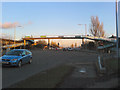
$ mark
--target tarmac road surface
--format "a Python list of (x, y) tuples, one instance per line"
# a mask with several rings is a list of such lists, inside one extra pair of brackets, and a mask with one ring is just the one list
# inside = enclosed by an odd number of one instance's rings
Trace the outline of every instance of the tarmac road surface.
[(2, 70), (2, 88), (6, 88), (15, 83), (25, 79), (31, 76), (40, 72), (54, 67), (62, 64), (71, 63), (89, 63), (96, 62), (97, 60), (97, 54), (93, 53), (90, 53), (78, 51), (56, 51), (54, 50), (50, 51), (46, 50), (44, 51), (37, 49), (39, 50), (32, 50), (33, 56), (33, 60), (32, 64), (28, 64), (24, 65), (20, 68), (14, 67), (3, 67)]

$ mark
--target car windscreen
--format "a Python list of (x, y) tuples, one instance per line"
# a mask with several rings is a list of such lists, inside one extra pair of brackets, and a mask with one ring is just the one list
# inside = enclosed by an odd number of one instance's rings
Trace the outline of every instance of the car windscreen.
[(17, 50), (14, 50), (7, 52), (6, 55), (13, 55), (20, 56), (23, 52), (24, 51)]

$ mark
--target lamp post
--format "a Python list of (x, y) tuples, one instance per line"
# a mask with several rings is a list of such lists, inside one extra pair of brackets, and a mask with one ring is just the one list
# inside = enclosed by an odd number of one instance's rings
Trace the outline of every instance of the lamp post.
[(118, 40), (119, 40), (118, 35), (118, 1), (116, 0), (116, 38), (117, 36), (116, 42), (116, 46), (117, 52), (117, 56), (119, 59), (119, 53)]
[(23, 27), (21, 26), (14, 26), (14, 48), (15, 50), (15, 46), (16, 34), (16, 27)]
[(80, 25), (85, 25), (85, 36), (87, 36), (87, 24), (78, 24), (78, 25), (82, 26)]
[[(87, 24), (78, 24), (78, 25), (82, 26), (80, 25), (85, 25), (85, 36), (87, 36)], [(84, 41), (84, 39), (82, 39), (82, 42), (84, 42)], [(84, 47), (87, 49), (87, 46)], [(84, 45), (85, 43), (83, 43)], [(86, 39), (85, 41), (86, 42)]]

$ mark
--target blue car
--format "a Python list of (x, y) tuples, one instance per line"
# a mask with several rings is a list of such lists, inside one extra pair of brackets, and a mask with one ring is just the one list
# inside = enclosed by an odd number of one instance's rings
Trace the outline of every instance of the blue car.
[(21, 67), (21, 65), (27, 63), (31, 64), (32, 62), (32, 54), (29, 50), (23, 49), (15, 49), (11, 50), (8, 52), (3, 56), (2, 57), (2, 65), (5, 66), (5, 65), (10, 66), (16, 66)]

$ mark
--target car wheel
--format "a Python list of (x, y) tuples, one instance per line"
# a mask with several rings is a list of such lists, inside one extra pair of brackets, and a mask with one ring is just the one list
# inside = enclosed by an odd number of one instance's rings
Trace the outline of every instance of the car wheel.
[(21, 67), (22, 66), (22, 62), (20, 61), (19, 60), (18, 67)]
[(29, 64), (33, 63), (32, 62), (32, 57), (29, 61)]

